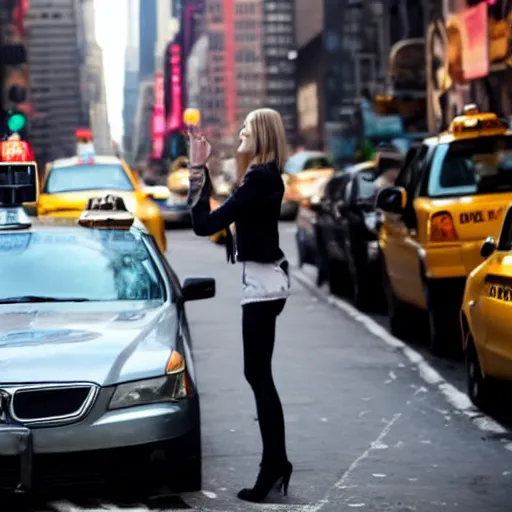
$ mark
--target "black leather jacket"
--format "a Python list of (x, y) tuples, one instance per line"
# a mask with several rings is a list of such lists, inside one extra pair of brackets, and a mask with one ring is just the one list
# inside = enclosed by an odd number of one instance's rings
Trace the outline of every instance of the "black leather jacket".
[(204, 174), (202, 183), (193, 183), (193, 177), (190, 184), (189, 203), (193, 205), (191, 209), (193, 229), (198, 236), (209, 236), (230, 226), (234, 222), (236, 233), (237, 261), (253, 261), (263, 263), (268, 263), (280, 260), (284, 255), (279, 246), (279, 236), (278, 225), (280, 217), (281, 205), (284, 193), (284, 186), (280, 171), (275, 163), (263, 164), (253, 165), (246, 174), (243, 182), (219, 208), (213, 211), (210, 210), (210, 198), (212, 187), (207, 168), (203, 170)]

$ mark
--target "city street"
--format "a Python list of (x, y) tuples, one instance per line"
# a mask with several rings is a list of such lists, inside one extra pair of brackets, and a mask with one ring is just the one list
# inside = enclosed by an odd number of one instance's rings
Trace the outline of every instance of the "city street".
[[(509, 432), (469, 407), (464, 395), (440, 375), (432, 365), (417, 352), (395, 341), (376, 323), (331, 299), (312, 293), (300, 283), (306, 283), (307, 275), (294, 273), (291, 298), (279, 322), (274, 366), (276, 381), (284, 404), (290, 458), (294, 465), (289, 497), (273, 496), (268, 500), (275, 505), (250, 505), (236, 500), (238, 488), (254, 484), (260, 458), (260, 443), (252, 395), (243, 377), (240, 332), (240, 267), (226, 264), (224, 250), (205, 239), (195, 238), (190, 231), (174, 230), (168, 233), (169, 259), (181, 278), (196, 275), (211, 275), (217, 279), (217, 297), (213, 300), (189, 304), (188, 313), (196, 345), (195, 354), (202, 404), (204, 473), (203, 491), (176, 497), (162, 497), (142, 503), (122, 503), (122, 510), (191, 510), (229, 512), (259, 510), (305, 512), (345, 511), (354, 508), (371, 511), (432, 512), (442, 510), (472, 512), (502, 512), (510, 510), (512, 467), (511, 437)], [(72, 501), (47, 503), (43, 510), (116, 510), (121, 504)], [(282, 245), (295, 264), (294, 224), (282, 224)]]

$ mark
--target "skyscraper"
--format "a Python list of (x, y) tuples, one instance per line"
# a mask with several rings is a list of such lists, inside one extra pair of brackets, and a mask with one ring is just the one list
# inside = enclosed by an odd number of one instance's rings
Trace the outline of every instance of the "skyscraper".
[(132, 163), (133, 141), (133, 125), (135, 116), (139, 84), (139, 56), (140, 52), (139, 29), (139, 0), (127, 0), (128, 4), (127, 15), (127, 44), (125, 52), (124, 87), (123, 128), (124, 135), (123, 142), (124, 155), (127, 161)]
[(96, 41), (94, 0), (82, 0), (83, 17), (84, 21), (87, 44), (87, 54), (86, 65), (89, 107), (90, 111), (90, 126), (93, 133), (95, 149), (100, 154), (112, 154), (112, 146), (107, 109), (107, 101), (105, 84), (104, 79), (103, 56), (103, 51)]
[(89, 122), (84, 116), (83, 84), (81, 74), (81, 66), (85, 66), (85, 41), (80, 36), (82, 32), (81, 21), (80, 4), (78, 0), (61, 0), (57, 3), (50, 3), (45, 0), (32, 0), (27, 20), (30, 82), (32, 101), (35, 115), (30, 128), (31, 140), (38, 159), (42, 162), (73, 155), (76, 151), (75, 130)]
[(295, 20), (293, 0), (205, 0), (205, 29), (209, 36), (208, 83), (205, 103), (204, 122), (211, 136), (225, 142), (226, 148), (232, 145), (243, 118), (252, 110), (265, 106), (278, 110), (283, 116), (289, 140), (294, 142), (296, 134), (296, 121)]
[[(138, 12), (138, 16), (132, 19), (139, 19), (138, 34), (139, 43), (138, 48), (139, 76), (140, 82), (149, 78), (153, 79), (155, 71), (155, 50), (157, 38), (157, 0), (141, 0)], [(168, 3), (172, 0), (166, 0)]]

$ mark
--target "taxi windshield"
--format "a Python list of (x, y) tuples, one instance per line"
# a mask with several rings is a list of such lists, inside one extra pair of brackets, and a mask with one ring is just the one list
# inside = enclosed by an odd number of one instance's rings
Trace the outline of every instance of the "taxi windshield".
[(0, 304), (33, 302), (165, 300), (165, 290), (161, 277), (148, 250), (139, 235), (129, 231), (100, 230), (80, 228), (43, 230), (39, 232), (0, 233)]
[(52, 194), (77, 191), (96, 190), (106, 190), (133, 191), (134, 187), (123, 168), (120, 164), (85, 164), (81, 165), (60, 167), (54, 167), (50, 172), (44, 188), (44, 192)]
[(442, 197), (489, 194), (512, 191), (512, 136), (494, 136), (492, 137), (482, 137), (451, 142), (450, 144), (440, 144), (437, 148), (433, 159), (428, 186), (428, 197)]

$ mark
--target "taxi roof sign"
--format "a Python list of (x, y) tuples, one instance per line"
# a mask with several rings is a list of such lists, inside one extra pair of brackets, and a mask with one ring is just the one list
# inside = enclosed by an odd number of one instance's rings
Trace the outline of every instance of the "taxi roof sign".
[(0, 157), (2, 162), (35, 162), (35, 156), (33, 150), (28, 142), (14, 139), (0, 142)]
[(106, 195), (105, 197), (99, 198), (93, 198), (89, 199), (86, 208), (78, 220), (79, 225), (89, 228), (126, 230), (131, 228), (134, 222), (135, 218), (128, 210), (122, 198), (114, 195)]
[(448, 132), (454, 135), (470, 135), (472, 136), (504, 134), (508, 129), (508, 124), (499, 118), (495, 113), (489, 112), (480, 112), (477, 106), (473, 104), (469, 104), (464, 107), (464, 113), (454, 118), (451, 123)]
[(22, 207), (9, 207), (7, 208), (0, 208), (0, 230), (10, 230), (25, 229), (30, 228), (32, 224), (28, 216)]

